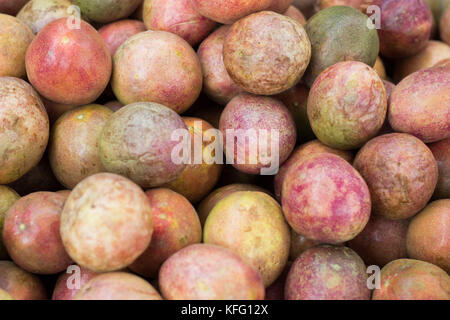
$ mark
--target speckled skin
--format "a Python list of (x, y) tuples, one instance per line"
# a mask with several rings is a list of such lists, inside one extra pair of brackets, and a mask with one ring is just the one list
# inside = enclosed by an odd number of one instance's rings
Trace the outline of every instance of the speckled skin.
[(406, 247), (406, 235), (409, 223), (409, 220), (391, 220), (378, 215), (372, 215), (364, 230), (353, 239), (348, 242), (348, 246), (358, 253), (367, 265), (376, 265), (381, 267), (394, 260), (408, 257), (407, 256)]
[(415, 54), (422, 50), (426, 45), (430, 37), (433, 22), (431, 10), (424, 0), (374, 0), (373, 5), (379, 6), (381, 10), (381, 29), (377, 29), (380, 40), (380, 51), (383, 56), (394, 58), (404, 58)]
[(78, 0), (72, 0), (73, 4), (79, 6), (82, 14), (94, 21), (102, 23), (106, 23), (118, 20), (127, 17), (133, 13), (138, 7), (141, 4), (142, 0)]
[(437, 185), (434, 192), (433, 197), (435, 199), (439, 199), (450, 198), (450, 138), (448, 138), (428, 145), (434, 156), (437, 162), (439, 175)]
[(302, 12), (294, 6), (290, 6), (283, 14), (295, 20), (301, 24), (303, 26), (307, 25), (306, 24), (306, 19)]
[(38, 95), (28, 83), (18, 78), (6, 77), (0, 77), (0, 184), (7, 184), (13, 182), (21, 177), (38, 163), (42, 156), (47, 145), (49, 134), (49, 120), (43, 104)]
[(243, 92), (243, 89), (234, 82), (229, 75), (225, 67), (223, 60), (223, 45), (230, 26), (222, 26), (206, 38), (199, 47), (197, 52), (201, 65), (203, 73), (203, 81), (204, 85), (203, 90), (212, 100), (222, 105), (225, 105), (234, 97)]
[(284, 214), (291, 227), (297, 232), (310, 239), (328, 243), (340, 243), (350, 240), (363, 230), (369, 219), (371, 208), (371, 202), (368, 187), (356, 170), (344, 159), (334, 154), (328, 153), (314, 153), (298, 161), (287, 171), (282, 188), (282, 205)]
[(387, 79), (386, 70), (383, 62), (381, 58), (378, 56), (374, 65), (373, 68), (380, 78), (384, 80), (385, 79)]
[(16, 300), (45, 300), (47, 297), (45, 287), (39, 278), (35, 275), (23, 270), (10, 261), (0, 261), (0, 288), (6, 291)]
[(353, 8), (344, 6), (335, 6), (322, 10), (308, 21), (305, 28), (310, 39), (312, 48), (311, 60), (303, 80), (310, 87), (316, 78), (322, 71), (338, 62), (351, 60), (363, 62), (370, 66), (373, 66), (379, 53), (379, 40), (375, 29), (372, 30), (367, 28), (367, 16)]
[(68, 25), (68, 18), (62, 18), (47, 24), (35, 38), (29, 47), (26, 57), (26, 67), (29, 80), (39, 93), (48, 99), (55, 102), (65, 104), (81, 105), (90, 103), (97, 99), (107, 86), (111, 73), (111, 57), (103, 40), (94, 28), (84, 21), (80, 20), (80, 29), (70, 29)]
[(10, 15), (15, 16), (20, 10), (29, 0), (0, 0), (0, 13), (4, 13)]
[(351, 249), (346, 247), (336, 247), (325, 245), (311, 248), (301, 254), (293, 264), (286, 280), (285, 297), (288, 300), (370, 300), (371, 293), (366, 284), (367, 279), (366, 268), (364, 263), (360, 257)]
[(224, 62), (226, 69), (233, 80), (245, 90), (252, 93), (262, 95), (272, 95), (280, 93), (292, 87), (298, 83), (307, 67), (311, 56), (311, 45), (304, 28), (299, 22), (289, 17), (269, 11), (263, 11), (244, 18), (233, 24), (226, 37), (223, 50)]
[[(271, 166), (262, 164), (260, 160), (261, 155), (260, 150), (257, 150), (258, 154), (256, 164), (251, 164), (250, 153), (251, 149), (247, 145), (238, 145), (239, 139), (235, 139), (234, 154), (227, 150), (227, 130), (245, 130), (256, 130), (256, 141), (253, 141), (255, 137), (250, 137), (250, 145), (259, 145), (258, 136), (261, 135), (260, 130), (267, 130), (267, 148), (270, 157), (270, 150), (272, 143), (270, 136), (270, 130), (277, 130), (279, 135), (278, 139), (279, 161), (280, 165), (288, 158), (294, 148), (296, 141), (296, 129), (294, 121), (290, 112), (282, 103), (277, 100), (267, 97), (253, 95), (245, 93), (239, 95), (232, 99), (221, 114), (219, 128), (223, 135), (224, 141), (223, 147), (227, 158), (234, 159), (234, 167), (240, 171), (251, 174), (260, 174), (262, 168)], [(245, 164), (243, 159), (238, 158), (240, 148), (245, 148)], [(275, 140), (274, 145), (278, 144)], [(235, 131), (237, 135), (240, 133)]]
[(281, 274), (270, 286), (266, 288), (265, 295), (265, 300), (284, 300), (284, 290), (287, 276), (289, 271), (292, 264), (291, 262), (287, 262), (286, 266)]
[(358, 153), (354, 162), (354, 166), (364, 178), (370, 189), (374, 213), (393, 220), (404, 219), (411, 217), (424, 208), (431, 197), (436, 185), (438, 177), (438, 169), (436, 161), (428, 147), (418, 139), (408, 134), (394, 133), (376, 137), (367, 143)]
[(274, 192), (277, 199), (281, 201), (282, 186), (287, 172), (291, 167), (296, 165), (302, 159), (306, 157), (311, 154), (320, 153), (332, 153), (341, 157), (345, 160), (350, 163), (353, 161), (354, 155), (349, 151), (344, 151), (336, 149), (331, 148), (325, 145), (318, 140), (313, 140), (302, 145), (296, 148), (292, 153), (286, 162), (281, 166), (279, 171), (274, 179)]
[(297, 136), (298, 142), (305, 142), (316, 138), (312, 130), (307, 114), (307, 101), (309, 93), (309, 89), (305, 84), (300, 83), (295, 86), (275, 96), (274, 97), (282, 102), (288, 108), (292, 115), (297, 129)]
[(8, 210), (20, 197), (14, 190), (6, 186), (0, 186), (0, 260), (8, 259), (9, 255), (3, 243), (3, 236), (2, 238), (4, 221), (6, 213)]
[(120, 272), (113, 272), (96, 276), (84, 285), (73, 298), (73, 300), (162, 300), (162, 298), (153, 286), (145, 280), (137, 276), (130, 273)]
[(231, 24), (242, 18), (259, 11), (267, 9), (272, 4), (274, 0), (228, 0), (225, 2), (222, 0), (192, 0), (192, 3), (195, 9), (202, 15), (220, 23), (227, 24)]
[(295, 261), (301, 254), (310, 248), (314, 247), (320, 244), (321, 244), (321, 242), (314, 240), (309, 239), (297, 233), (292, 229), (291, 230), (291, 243), (289, 260), (291, 261)]
[(260, 187), (254, 185), (246, 184), (231, 184), (223, 187), (219, 188), (212, 192), (204, 199), (200, 203), (197, 210), (200, 220), (203, 226), (209, 214), (218, 202), (227, 196), (235, 192), (240, 191), (256, 191), (269, 193), (267, 191)]
[[(74, 273), (70, 273), (64, 272), (58, 278), (55, 285), (51, 299), (54, 300), (72, 300), (79, 290), (75, 288), (70, 290), (68, 287), (68, 282), (73, 285), (73, 282), (70, 282), (70, 278), (74, 276)], [(84, 286), (87, 282), (99, 274), (88, 269), (80, 267), (80, 288)]]
[(415, 216), (410, 223), (407, 234), (406, 243), (408, 255), (411, 258), (426, 261), (436, 265), (450, 273), (450, 199), (443, 199), (432, 202), (425, 207), (425, 209)]
[(151, 207), (145, 194), (137, 185), (124, 177), (108, 173), (99, 173), (85, 179), (74, 188), (67, 200), (61, 215), (61, 224), (60, 233), (66, 250), (76, 263), (93, 271), (100, 272), (119, 270), (131, 264), (138, 256), (142, 254), (149, 244), (153, 233), (153, 218)]
[(163, 104), (179, 113), (186, 111), (197, 99), (202, 89), (202, 73), (200, 63), (195, 52), (189, 44), (178, 36), (168, 32), (151, 30), (133, 36), (123, 43), (114, 56), (114, 69), (111, 81), (113, 90), (119, 101), (126, 105), (134, 102), (145, 101), (150, 101)]
[(449, 6), (442, 16), (440, 22), (440, 33), (441, 39), (449, 45), (450, 45), (450, 6)]
[[(196, 203), (208, 195), (217, 183), (220, 177), (222, 170), (222, 164), (218, 164), (214, 162), (214, 152), (205, 148), (211, 143), (209, 140), (210, 136), (205, 131), (212, 129), (214, 129), (209, 123), (199, 118), (187, 117), (183, 117), (183, 120), (187, 127), (191, 136), (191, 146), (192, 154), (191, 163), (186, 165), (186, 167), (176, 179), (165, 185), (168, 188), (183, 195), (192, 203)], [(206, 142), (202, 142), (202, 164), (193, 164), (195, 155), (194, 153), (195, 145), (197, 138)], [(196, 126), (196, 122), (200, 122), (202, 129), (200, 130)], [(208, 164), (205, 160), (213, 162), (212, 164)]]
[(27, 25), (17, 18), (4, 14), (0, 14), (0, 77), (8, 76), (13, 77), (24, 78), (26, 74), (25, 65), (25, 57), (27, 49), (34, 38), (34, 35)]
[(266, 288), (275, 281), (281, 273), (285, 266), (289, 255), (290, 239), (290, 232), (279, 205), (274, 199), (265, 193), (254, 191), (237, 191), (219, 201), (211, 211), (205, 223), (203, 237), (204, 243), (219, 245), (230, 249), (237, 253), (248, 263), (258, 270), (262, 277)]
[(174, 130), (187, 128), (180, 116), (172, 110), (160, 104), (143, 102), (128, 105), (115, 112), (109, 119), (102, 131), (99, 138), (99, 155), (102, 162), (107, 171), (126, 176), (144, 188), (159, 186), (176, 179), (182, 172), (186, 166), (184, 163), (178, 164), (172, 161), (171, 155), (172, 151), (179, 142), (170, 140)]
[(92, 104), (70, 110), (58, 119), (52, 128), (52, 131), (49, 148), (49, 157), (51, 166), (55, 175), (62, 185), (69, 189), (73, 189), (77, 184), (85, 178), (96, 173), (106, 171), (98, 154), (98, 138), (106, 122), (113, 113), (109, 108), (100, 105)]
[(450, 277), (444, 270), (432, 264), (422, 261), (411, 259), (400, 259), (391, 262), (381, 270), (381, 288), (374, 290), (372, 300), (450, 300)]
[(265, 10), (272, 11), (279, 13), (285, 13), (291, 5), (293, 2), (293, 0), (272, 0), (272, 4)]
[(376, 135), (381, 128), (385, 120), (387, 112), (387, 101), (386, 92), (383, 82), (374, 70), (362, 62), (352, 61), (338, 62), (321, 73), (312, 86), (308, 98), (307, 112), (312, 129), (320, 141), (333, 148), (344, 150), (356, 149)]
[(395, 131), (407, 133), (414, 135), (426, 143), (442, 140), (450, 137), (450, 72), (450, 66), (443, 66), (422, 70), (414, 73), (407, 77), (398, 84), (392, 94), (388, 117), (390, 124)]
[(159, 286), (163, 297), (169, 300), (264, 300), (264, 287), (262, 279), (258, 272), (246, 263), (241, 257), (229, 250), (218, 246), (207, 244), (196, 244), (185, 248), (172, 255), (163, 265), (159, 274)]
[(216, 22), (205, 17), (198, 13), (191, 2), (191, 0), (179, 0), (175, 1), (169, 0), (145, 0), (143, 7), (143, 20), (148, 29), (153, 30), (167, 31), (176, 34), (186, 40), (190, 45), (194, 46), (203, 40), (216, 26)]
[(68, 9), (72, 4), (70, 0), (32, 0), (23, 7), (17, 15), (17, 18), (23, 21), (30, 27), (34, 34), (36, 34), (46, 25), (51, 22), (61, 18), (66, 18), (70, 16), (72, 12)]
[(143, 22), (136, 20), (122, 20), (113, 22), (102, 27), (97, 31), (103, 39), (109, 50), (109, 51), (113, 57), (117, 50), (128, 38), (134, 35), (147, 30)]
[(198, 216), (194, 208), (185, 197), (171, 190), (162, 188), (148, 190), (146, 193), (151, 205), (154, 219), (154, 230), (151, 242), (149, 246), (143, 254), (129, 266), (132, 271), (140, 275), (150, 278), (157, 279), (159, 270), (161, 266), (171, 255), (185, 247), (196, 243), (200, 243), (202, 239), (202, 230)]
[(0, 289), (0, 301), (10, 300), (14, 300), (12, 296), (6, 291), (2, 289)]
[(434, 66), (438, 63), (446, 59), (450, 59), (450, 46), (440, 41), (434, 40), (430, 40), (425, 47), (425, 48), (418, 53), (410, 57), (396, 61), (394, 75), (394, 79), (397, 83), (407, 76), (417, 71), (424, 69), (430, 68)]
[(63, 246), (59, 232), (61, 212), (67, 197), (60, 194), (49, 192), (38, 192), (27, 195), (18, 200), (14, 204), (8, 211), (5, 217), (3, 232), (3, 241), (13, 261), (20, 267), (27, 271), (38, 274), (55, 274), (64, 270), (71, 264), (72, 260), (67, 254)]

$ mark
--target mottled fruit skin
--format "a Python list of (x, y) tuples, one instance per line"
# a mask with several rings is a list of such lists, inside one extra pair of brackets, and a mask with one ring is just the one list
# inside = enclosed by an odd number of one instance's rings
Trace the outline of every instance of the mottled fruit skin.
[(201, 65), (203, 73), (203, 81), (204, 85), (203, 90), (212, 100), (222, 105), (226, 105), (234, 97), (243, 92), (243, 89), (232, 80), (227, 71), (223, 61), (223, 45), (227, 34), (231, 27), (229, 26), (222, 26), (206, 38), (199, 47), (197, 52)]
[(15, 16), (20, 10), (29, 0), (0, 0), (0, 13), (4, 13), (10, 15)]
[(410, 223), (407, 234), (406, 243), (408, 255), (411, 258), (426, 261), (436, 265), (450, 273), (450, 199), (442, 199), (428, 204), (425, 209), (415, 216)]
[(393, 220), (404, 219), (411, 217), (424, 208), (432, 195), (438, 179), (438, 169), (436, 161), (428, 147), (418, 139), (408, 134), (393, 133), (376, 137), (367, 143), (358, 153), (354, 162), (354, 166), (361, 174), (369, 186), (374, 213)]
[[(278, 172), (278, 165), (281, 165), (288, 157), (294, 148), (296, 141), (296, 129), (294, 121), (291, 114), (284, 104), (272, 98), (248, 94), (244, 93), (237, 96), (231, 100), (221, 114), (219, 128), (222, 133), (224, 140), (224, 148), (227, 159), (232, 160), (232, 165), (241, 172), (252, 174), (261, 174), (265, 168), (269, 173)], [(278, 137), (274, 134), (278, 133)], [(248, 144), (244, 142), (248, 140)]]
[(61, 116), (53, 126), (52, 131), (49, 149), (49, 157), (51, 166), (54, 173), (63, 186), (72, 189), (81, 181), (88, 176), (105, 171), (102, 163), (98, 154), (98, 138), (106, 122), (113, 113), (109, 108), (99, 105), (92, 104), (77, 108), (70, 111)]
[(125, 105), (136, 102), (149, 101), (162, 104), (174, 110), (178, 113), (183, 113), (193, 104), (200, 94), (202, 87), (202, 73), (200, 63), (195, 52), (189, 44), (177, 35), (163, 31), (153, 31), (149, 30), (133, 36), (121, 45), (114, 56), (114, 69), (111, 81), (112, 88), (118, 100)]
[(20, 268), (10, 261), (0, 261), (0, 288), (6, 291), (16, 300), (45, 300), (47, 297), (46, 291), (44, 285), (38, 277)]
[(318, 140), (314, 140), (301, 145), (296, 148), (292, 153), (289, 158), (280, 168), (274, 179), (274, 192), (277, 199), (281, 201), (282, 186), (289, 168), (295, 165), (299, 161), (304, 158), (311, 154), (320, 153), (331, 153), (337, 155), (341, 157), (348, 162), (352, 163), (354, 157), (352, 152), (348, 151), (344, 151), (336, 149), (331, 148), (325, 145)]
[(154, 223), (154, 230), (150, 244), (144, 253), (128, 267), (133, 271), (143, 276), (155, 279), (158, 278), (158, 272), (161, 266), (171, 255), (185, 247), (196, 243), (200, 243), (202, 238), (202, 230), (198, 216), (194, 208), (185, 197), (171, 190), (162, 188), (148, 190), (146, 193), (151, 205)]
[(143, 6), (143, 20), (147, 28), (147, 29), (154, 30), (167, 31), (176, 34), (185, 40), (191, 45), (194, 46), (203, 40), (216, 26), (216, 22), (203, 16), (196, 11), (191, 1), (192, 0), (179, 0), (175, 1), (171, 0), (145, 0)]
[(442, 140), (450, 137), (450, 94), (450, 66), (440, 66), (416, 72), (407, 77), (399, 83), (392, 94), (388, 116), (390, 124), (395, 131), (408, 133), (417, 137), (426, 143)]
[(450, 59), (450, 46), (440, 41), (430, 40), (425, 47), (425, 48), (416, 54), (410, 57), (396, 61), (395, 65), (394, 74), (394, 81), (399, 82), (406, 77), (411, 74), (417, 71), (433, 67), (440, 62), (447, 59)]
[(0, 180), (0, 184), (5, 184), (13, 182), (21, 177), (38, 163), (44, 153), (49, 137), (49, 120), (43, 104), (38, 95), (28, 83), (20, 79), (9, 77), (0, 77)]
[(302, 25), (292, 18), (269, 11), (263, 11), (244, 18), (233, 24), (226, 37), (223, 50), (223, 57), (225, 66), (232, 79), (247, 92), (262, 95), (272, 95), (280, 93), (294, 86), (299, 82), (307, 67), (311, 56), (311, 43)]
[(434, 156), (437, 162), (438, 168), (438, 180), (437, 185), (434, 192), (433, 199), (441, 199), (450, 198), (450, 138), (448, 138), (428, 145)]
[(211, 211), (219, 201), (232, 193), (239, 191), (256, 191), (268, 193), (267, 191), (260, 187), (254, 185), (246, 184), (230, 184), (217, 189), (209, 194), (206, 198), (201, 201), (198, 207), (197, 211), (202, 225), (204, 224)]
[(103, 39), (109, 50), (109, 51), (113, 57), (117, 50), (128, 38), (134, 35), (147, 30), (143, 22), (136, 20), (122, 20), (113, 22), (102, 27), (97, 31)]
[(88, 18), (94, 21), (102, 23), (106, 23), (118, 20), (127, 17), (133, 13), (138, 7), (141, 4), (142, 0), (78, 0), (72, 0), (73, 4), (79, 6), (82, 14), (83, 14)]
[(25, 65), (25, 57), (27, 49), (34, 38), (34, 34), (27, 25), (17, 18), (4, 14), (0, 14), (0, 77), (8, 76), (22, 78), (26, 76)]
[(99, 138), (99, 155), (102, 162), (107, 171), (119, 174), (129, 178), (144, 188), (159, 186), (175, 179), (180, 175), (186, 166), (184, 163), (175, 163), (172, 159), (172, 152), (179, 142), (171, 140), (171, 136), (175, 130), (186, 130), (186, 126), (180, 116), (172, 110), (160, 104), (143, 102), (128, 105), (115, 112), (110, 118), (104, 127)]
[(144, 192), (135, 184), (124, 177), (108, 173), (100, 173), (89, 177), (78, 184), (72, 191), (67, 200), (61, 215), (61, 223), (60, 232), (63, 243), (68, 253), (77, 264), (97, 272), (107, 272), (121, 269), (131, 264), (136, 258), (142, 254), (149, 244), (152, 236), (153, 228), (153, 217), (150, 205)]
[(290, 239), (290, 232), (279, 205), (273, 198), (265, 193), (252, 191), (240, 191), (233, 193), (219, 201), (211, 211), (205, 223), (203, 237), (205, 243), (218, 245), (230, 249), (238, 254), (261, 274), (265, 286), (267, 287), (275, 281), (284, 269), (289, 255)]
[(191, 0), (194, 7), (200, 14), (213, 20), (223, 24), (231, 24), (242, 18), (243, 18), (253, 13), (267, 9), (272, 4), (274, 0), (229, 0), (225, 1), (221, 0)]
[(348, 246), (358, 253), (367, 265), (376, 265), (381, 267), (394, 260), (408, 257), (407, 256), (406, 247), (406, 235), (408, 228), (409, 220), (391, 220), (378, 215), (372, 215), (364, 230), (353, 239), (348, 242)]
[(380, 17), (381, 28), (377, 30), (380, 40), (380, 51), (382, 55), (391, 58), (404, 58), (416, 54), (424, 48), (430, 38), (433, 20), (431, 10), (424, 0), (374, 0), (372, 4), (379, 7), (382, 13)]
[[(174, 180), (164, 186), (183, 195), (192, 203), (196, 203), (208, 195), (217, 183), (220, 177), (222, 170), (222, 164), (215, 163), (215, 151), (211, 151), (208, 147), (212, 142), (213, 136), (217, 129), (213, 128), (209, 123), (199, 118), (187, 117), (182, 117), (190, 134), (191, 142), (191, 159), (182, 173)], [(195, 154), (195, 150), (197, 141), (202, 141), (201, 156), (201, 164), (196, 163)]]
[(450, 277), (445, 271), (438, 267), (427, 262), (411, 259), (400, 259), (391, 262), (384, 267), (381, 271), (381, 288), (373, 291), (372, 300), (450, 300)]
[(262, 279), (258, 272), (249, 265), (240, 257), (228, 249), (213, 245), (207, 244), (196, 244), (185, 248), (172, 255), (163, 265), (159, 274), (159, 286), (163, 297), (169, 300), (260, 300), (264, 299), (264, 287)]
[(440, 21), (440, 35), (442, 40), (449, 45), (450, 45), (450, 6), (449, 6), (442, 16), (441, 20)]
[(291, 227), (297, 232), (310, 239), (333, 244), (347, 241), (353, 238), (363, 230), (369, 219), (371, 208), (371, 201), (368, 187), (360, 175), (349, 163), (339, 156), (329, 153), (314, 153), (298, 161), (287, 171), (282, 188), (282, 205), (284, 214)]
[(21, 198), (9, 209), (5, 217), (3, 232), (3, 241), (13, 261), (20, 267), (27, 271), (38, 274), (55, 274), (64, 270), (71, 264), (72, 260), (67, 254), (62, 243), (59, 232), (61, 213), (67, 197), (60, 194), (49, 192), (36, 192)]
[(371, 292), (367, 287), (367, 280), (366, 267), (363, 261), (352, 249), (345, 247), (338, 247), (323, 245), (309, 249), (300, 255), (293, 264), (287, 277), (285, 289), (285, 298), (288, 300), (370, 300)]
[(145, 280), (137, 276), (130, 273), (120, 272), (113, 272), (99, 275), (93, 278), (82, 287), (74, 297), (73, 300), (162, 300), (161, 296), (152, 285)]
[(74, 12), (69, 8), (73, 3), (69, 0), (31, 0), (23, 7), (17, 15), (17, 18), (21, 20), (30, 27), (34, 34), (37, 34), (43, 27), (49, 23), (61, 18), (65, 18), (70, 17)]
[(291, 261), (295, 261), (301, 254), (310, 248), (314, 247), (322, 243), (319, 241), (309, 239), (297, 233), (292, 229), (291, 230), (291, 243), (289, 260)]
[(3, 243), (3, 227), (6, 214), (8, 210), (20, 197), (14, 190), (6, 186), (0, 186), (0, 260), (6, 260), (9, 256), (7, 250)]
[(69, 18), (62, 18), (47, 24), (34, 39), (30, 45), (26, 55), (26, 67), (28, 78), (33, 86), (42, 95), (46, 98), (57, 103), (79, 105), (88, 104), (97, 99), (107, 86), (111, 75), (111, 56), (102, 38), (92, 26), (81, 20), (79, 28), (73, 28)]
[(12, 296), (6, 291), (2, 289), (0, 289), (0, 301), (10, 300), (14, 300)]
[(312, 129), (320, 141), (331, 147), (344, 150), (356, 149), (376, 135), (381, 128), (385, 120), (387, 112), (387, 101), (386, 92), (383, 82), (374, 70), (365, 64), (357, 61), (346, 61), (337, 63), (323, 71), (316, 80), (311, 88), (308, 100), (307, 112)]
[(84, 285), (90, 280), (99, 274), (83, 267), (73, 265), (71, 269), (70, 266), (67, 271), (61, 274), (58, 278), (55, 285), (51, 299), (54, 300), (72, 300), (73, 298)]
[(375, 64), (379, 51), (379, 40), (376, 30), (367, 28), (367, 16), (356, 9), (345, 6), (335, 6), (322, 10), (308, 20), (305, 28), (311, 42), (312, 50), (311, 60), (303, 80), (310, 87), (318, 75), (327, 68), (338, 62), (345, 61), (359, 61), (371, 66)]
[(315, 136), (310, 125), (307, 113), (307, 101), (309, 93), (309, 89), (305, 84), (300, 83), (295, 86), (275, 96), (275, 98), (281, 101), (288, 108), (292, 115), (297, 129), (297, 136), (298, 142), (305, 142), (311, 140), (315, 138)]

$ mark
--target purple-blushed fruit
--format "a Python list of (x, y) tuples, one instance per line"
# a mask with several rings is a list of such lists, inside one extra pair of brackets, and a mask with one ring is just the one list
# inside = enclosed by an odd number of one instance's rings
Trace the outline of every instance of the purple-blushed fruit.
[(239, 191), (231, 194), (219, 201), (209, 214), (204, 226), (203, 235), (204, 243), (213, 244), (225, 247), (237, 253), (260, 273), (266, 287), (273, 283), (283, 271), (289, 255), (290, 239), (290, 231), (279, 205), (272, 197), (263, 192), (247, 191)]
[(448, 138), (428, 145), (434, 156), (437, 162), (438, 168), (438, 181), (432, 198), (441, 199), (450, 198), (450, 138)]
[(134, 35), (147, 30), (143, 22), (136, 20), (122, 20), (113, 22), (102, 27), (97, 31), (103, 39), (108, 48), (112, 57), (116, 53), (117, 49), (129, 38)]
[(202, 238), (202, 230), (198, 216), (195, 210), (186, 198), (170, 189), (160, 188), (148, 190), (146, 193), (152, 209), (154, 229), (149, 247), (129, 266), (130, 269), (140, 275), (154, 279), (158, 279), (158, 272), (161, 266), (170, 256), (183, 248), (196, 243), (200, 243)]
[(223, 57), (225, 66), (231, 78), (246, 91), (261, 95), (274, 95), (291, 88), (299, 82), (307, 67), (311, 56), (311, 44), (304, 28), (299, 22), (289, 17), (269, 11), (263, 11), (246, 17), (233, 24), (226, 37), (223, 49)]
[(383, 82), (374, 70), (364, 63), (356, 61), (347, 61), (337, 63), (323, 71), (316, 79), (309, 93), (307, 112), (312, 129), (320, 141), (333, 148), (345, 150), (356, 149), (376, 135), (381, 128), (386, 118), (387, 110), (387, 101), (386, 92)]
[(106, 23), (118, 20), (127, 17), (133, 13), (138, 7), (143, 0), (77, 0), (72, 0), (73, 4), (79, 6), (81, 10), (81, 13), (91, 20), (102, 23)]
[(368, 187), (358, 172), (344, 159), (334, 154), (328, 153), (314, 153), (295, 162), (286, 173), (281, 193), (283, 211), (286, 218), (291, 227), (298, 233), (312, 240), (316, 240), (325, 243), (341, 243), (352, 239), (363, 230), (369, 219), (371, 208), (371, 201)]
[(405, 219), (411, 217), (424, 208), (432, 195), (438, 179), (438, 167), (431, 151), (422, 141), (408, 134), (394, 133), (376, 137), (367, 143), (358, 153), (354, 162), (354, 166), (362, 175), (370, 189), (373, 213), (394, 220)]
[(3, 241), (12, 259), (18, 266), (27, 271), (38, 274), (56, 274), (66, 269), (72, 262), (63, 245), (59, 231), (62, 211), (66, 200), (64, 195), (51, 192), (36, 192), (23, 197), (14, 203), (5, 216), (3, 231)]
[(272, 4), (265, 10), (277, 12), (278, 13), (284, 13), (290, 7), (293, 2), (293, 0), (272, 0)]
[(144, 188), (159, 186), (174, 180), (182, 173), (187, 165), (183, 162), (174, 161), (172, 155), (174, 149), (180, 142), (172, 140), (172, 136), (176, 131), (187, 130), (182, 118), (174, 111), (157, 103), (142, 102), (128, 105), (115, 112), (108, 120), (99, 136), (99, 156), (106, 170), (129, 178)]
[(321, 244), (321, 242), (314, 240), (309, 239), (297, 233), (292, 229), (291, 230), (291, 243), (289, 260), (291, 261), (295, 261), (301, 254), (310, 248), (314, 247), (320, 244)]
[(39, 162), (44, 153), (48, 141), (49, 133), (49, 120), (43, 104), (38, 95), (28, 83), (20, 79), (11, 77), (0, 77), (0, 174), (0, 184), (7, 184), (19, 179)]
[(41, 280), (36, 276), (20, 268), (10, 261), (0, 261), (0, 288), (6, 291), (16, 300), (45, 300), (47, 296), (45, 288)]
[(450, 277), (444, 270), (430, 263), (412, 259), (398, 259), (387, 264), (381, 271), (381, 276), (380, 281), (381, 287), (374, 290), (372, 300), (450, 300)]
[(147, 197), (140, 187), (122, 176), (108, 173), (98, 173), (85, 179), (76, 186), (69, 195), (61, 215), (61, 221), (60, 232), (63, 243), (68, 253), (77, 264), (97, 272), (105, 272), (119, 270), (129, 265), (146, 250), (149, 244), (153, 233), (153, 217), (151, 207)]
[(259, 300), (264, 299), (264, 287), (262, 279), (259, 273), (239, 256), (228, 249), (213, 245), (207, 244), (196, 244), (185, 248), (172, 255), (163, 265), (159, 274), (159, 287), (164, 298), (171, 300)]
[(78, 183), (87, 177), (94, 174), (105, 171), (105, 169), (98, 154), (98, 138), (106, 122), (113, 113), (109, 108), (100, 105), (93, 104), (73, 109), (67, 112), (59, 118), (53, 126), (52, 131), (49, 148), (49, 157), (53, 172), (62, 185), (69, 189), (73, 189)]
[(436, 265), (450, 273), (450, 199), (442, 199), (430, 203), (418, 214), (412, 220), (407, 231), (406, 244), (407, 250), (409, 258), (426, 261)]
[(123, 107), (125, 106), (117, 100), (113, 100), (113, 101), (108, 102), (103, 105), (111, 109), (113, 112), (117, 111)]
[(7, 250), (3, 243), (3, 227), (6, 214), (8, 210), (20, 197), (14, 190), (6, 186), (0, 186), (0, 260), (6, 260), (9, 256)]
[(133, 274), (124, 272), (111, 272), (96, 276), (87, 282), (77, 293), (73, 298), (73, 300), (162, 300), (162, 298), (153, 286), (145, 280)]
[(295, 20), (301, 24), (303, 26), (305, 26), (307, 22), (306, 18), (305, 17), (301, 11), (294, 6), (292, 4), (283, 14)]
[(378, 215), (372, 215), (368, 223), (361, 233), (348, 242), (348, 246), (357, 252), (366, 264), (367, 265), (376, 265), (381, 267), (394, 260), (408, 257), (407, 256), (406, 247), (406, 235), (408, 228), (409, 220), (391, 220)]
[(337, 247), (325, 245), (321, 245), (307, 250), (298, 257), (293, 264), (290, 270), (286, 281), (285, 296), (286, 300), (370, 300), (371, 292), (367, 285), (367, 280), (366, 267), (363, 261), (352, 249), (345, 247)]
[(68, 268), (67, 272), (62, 273), (58, 278), (55, 285), (52, 296), (51, 300), (72, 300), (79, 290), (90, 280), (99, 274), (83, 267), (73, 265)]

